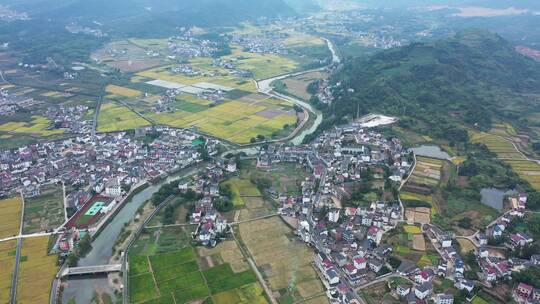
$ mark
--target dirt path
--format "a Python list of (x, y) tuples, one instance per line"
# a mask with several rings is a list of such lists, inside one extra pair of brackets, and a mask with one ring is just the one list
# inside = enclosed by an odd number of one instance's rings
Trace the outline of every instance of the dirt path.
[(237, 239), (233, 229), (231, 229), (231, 233), (234, 239), (241, 251), (243, 255), (252, 269), (255, 273), (259, 282), (265, 291), (265, 292), (270, 300), (271, 304), (278, 304), (277, 300), (275, 299), (272, 291), (269, 287), (264, 279), (264, 278), (258, 269), (250, 254), (248, 249), (243, 247), (241, 243)]

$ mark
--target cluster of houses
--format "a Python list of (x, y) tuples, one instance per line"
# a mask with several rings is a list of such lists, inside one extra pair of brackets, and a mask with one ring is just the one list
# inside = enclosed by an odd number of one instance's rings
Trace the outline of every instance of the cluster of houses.
[(287, 55), (288, 51), (285, 45), (282, 41), (282, 39), (287, 37), (287, 34), (282, 33), (278, 32), (265, 32), (260, 35), (243, 34), (239, 35), (234, 35), (231, 42), (240, 45), (244, 51), (252, 53), (265, 54), (272, 54)]
[[(21, 191), (29, 198), (40, 194), (40, 186), (61, 181), (66, 185), (112, 196), (118, 196), (127, 188), (146, 180), (156, 179), (181, 169), (200, 160), (199, 145), (205, 145), (209, 153), (217, 153), (217, 140), (198, 141), (198, 136), (191, 132), (163, 127), (149, 127), (137, 130), (135, 137), (125, 132), (106, 134), (99, 134), (94, 137), (90, 135), (82, 135), (77, 137), (59, 141), (39, 143), (21, 147), (17, 149), (0, 151), (0, 195), (5, 196)], [(150, 143), (146, 143), (137, 136), (143, 136), (148, 132), (159, 135)]]
[(512, 293), (512, 297), (514, 301), (520, 304), (536, 304), (540, 303), (540, 289), (534, 287), (530, 285), (523, 283), (519, 283), (514, 289)]
[(215, 42), (207, 39), (203, 39), (197, 38), (191, 30), (183, 28), (180, 34), (168, 38), (168, 47), (169, 51), (173, 54), (169, 59), (174, 59), (178, 56), (185, 58), (207, 57), (211, 57), (219, 50)]
[(224, 180), (227, 176), (237, 171), (236, 162), (225, 162), (224, 160), (218, 159), (213, 162), (195, 176), (190, 178), (179, 181), (178, 187), (181, 192), (193, 191), (201, 197), (195, 204), (190, 216), (190, 223), (199, 225), (193, 235), (194, 240), (204, 246), (213, 247), (220, 241), (229, 230), (228, 222), (218, 211), (214, 205), (216, 200), (222, 198), (222, 194), (220, 192), (219, 183)]
[(66, 107), (50, 107), (48, 108), (45, 116), (51, 121), (50, 129), (63, 129), (70, 133), (75, 134), (91, 134), (93, 125), (92, 118), (84, 120), (89, 110), (88, 106), (82, 105), (76, 105), (78, 106)]
[(23, 94), (15, 93), (10, 92), (9, 89), (0, 88), (0, 116), (6, 116), (8, 117), (13, 115), (19, 110), (25, 110), (30, 111), (44, 104), (44, 102), (39, 100), (35, 100), (34, 98), (28, 97)]
[(401, 142), (396, 139), (387, 140), (380, 134), (366, 129), (356, 122), (348, 125), (337, 127), (320, 135), (308, 146), (270, 146), (265, 150), (261, 150), (257, 158), (257, 167), (268, 168), (277, 163), (292, 162), (303, 164), (311, 174), (302, 183), (302, 193), (298, 196), (277, 195), (280, 204), (279, 213), (290, 222), (296, 223), (297, 235), (305, 242), (314, 246), (318, 254), (316, 261), (322, 279), (327, 289), (329, 298), (335, 302), (352, 303), (357, 297), (353, 289), (363, 285), (390, 271), (391, 267), (385, 259), (392, 251), (392, 247), (381, 243), (382, 236), (387, 231), (394, 228), (403, 217), (402, 208), (395, 200), (383, 201), (381, 197), (363, 206), (352, 206), (355, 189), (361, 185), (366, 174), (372, 175), (374, 189), (381, 191), (387, 181), (400, 182), (402, 177), (410, 170), (407, 153), (403, 149)]

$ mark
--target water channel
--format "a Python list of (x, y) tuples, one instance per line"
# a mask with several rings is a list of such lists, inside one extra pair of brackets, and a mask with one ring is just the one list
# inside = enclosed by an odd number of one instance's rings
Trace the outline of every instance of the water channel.
[[(78, 266), (87, 266), (104, 265), (109, 264), (113, 251), (113, 247), (125, 224), (133, 219), (139, 207), (149, 200), (154, 193), (158, 191), (161, 186), (174, 180), (182, 176), (191, 175), (196, 171), (197, 167), (186, 169), (159, 182), (144, 189), (132, 197), (122, 208), (114, 218), (94, 240), (92, 243), (92, 249), (87, 256), (79, 260)], [(70, 299), (74, 299), (77, 304), (85, 304), (90, 303), (96, 291), (111, 293), (112, 292), (106, 276), (96, 276), (92, 277), (86, 277), (71, 279), (68, 280), (68, 287), (64, 289), (62, 296), (62, 303), (68, 303)]]

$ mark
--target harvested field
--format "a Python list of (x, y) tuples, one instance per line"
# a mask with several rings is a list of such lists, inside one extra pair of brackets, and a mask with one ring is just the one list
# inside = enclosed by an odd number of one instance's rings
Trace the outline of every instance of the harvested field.
[(57, 263), (57, 255), (48, 255), (48, 247), (49, 237), (40, 237), (38, 238), (27, 238), (23, 240), (20, 269), (17, 287), (17, 303), (25, 304), (26, 303), (48, 303), (50, 295), (53, 280), (58, 270)]
[(268, 279), (272, 290), (277, 291), (293, 286), (297, 287), (300, 298), (294, 300), (301, 300), (324, 290), (322, 284), (319, 280), (317, 275), (311, 264), (313, 260), (314, 253), (303, 243), (299, 242), (291, 233), (290, 229), (277, 217), (252, 222), (240, 224), (240, 236), (253, 257), (257, 265)]
[(20, 196), (19, 197), (0, 200), (0, 214), (2, 215), (2, 219), (0, 222), (0, 238), (4, 238), (13, 236), (18, 235), (20, 230), (21, 220), (22, 202)]
[(1, 242), (0, 245), (0, 269), (3, 271), (0, 271), (0, 303), (8, 303), (10, 298), (10, 293), (12, 280), (12, 276), (15, 265), (15, 258), (16, 242), (14, 239), (13, 241)]
[(421, 234), (414, 234), (413, 237), (413, 249), (419, 251), (424, 251), (426, 250), (426, 246), (424, 236)]
[(206, 258), (210, 258), (214, 262), (214, 266), (217, 266), (226, 263), (230, 264), (232, 270), (236, 273), (242, 272), (248, 270), (249, 266), (245, 260), (236, 242), (231, 240), (227, 240), (219, 244), (214, 248), (198, 247), (197, 252), (200, 257)]

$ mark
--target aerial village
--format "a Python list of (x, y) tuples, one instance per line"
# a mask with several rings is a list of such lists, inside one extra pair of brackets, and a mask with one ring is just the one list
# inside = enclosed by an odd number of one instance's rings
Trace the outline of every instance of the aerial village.
[(41, 195), (41, 189), (50, 185), (59, 185), (64, 188), (65, 194), (64, 204), (68, 217), (63, 225), (56, 229), (65, 233), (58, 239), (56, 248), (61, 252), (67, 253), (74, 247), (84, 234), (96, 232), (99, 228), (123, 203), (128, 196), (142, 186), (162, 179), (191, 165), (201, 162), (201, 147), (210, 155), (216, 155), (218, 141), (203, 138), (189, 131), (171, 129), (164, 127), (146, 127), (130, 133), (126, 132), (80, 136), (75, 138), (31, 145), (12, 150), (5, 150), (0, 153), (0, 196), (6, 196), (20, 192), (26, 200)]
[[(533, 242), (532, 238), (524, 233), (509, 233), (504, 230), (514, 220), (524, 217), (527, 197), (522, 194), (508, 198), (511, 208), (483, 230), (469, 237), (477, 249), (475, 258), (480, 268), (477, 280), (468, 279), (463, 275), (469, 268), (456, 248), (456, 236), (432, 224), (425, 224), (420, 227), (422, 234), (430, 241), (440, 257), (438, 265), (422, 267), (404, 259), (392, 267), (389, 257), (394, 248), (385, 241), (385, 235), (401, 224), (416, 224), (406, 221), (402, 202), (384, 192), (381, 197), (361, 206), (352, 206), (348, 204), (355, 195), (355, 188), (366, 179), (365, 173), (370, 172), (375, 180), (385, 180), (397, 189), (406, 181), (414, 162), (413, 156), (403, 149), (401, 142), (395, 138), (389, 140), (368, 128), (373, 123), (369, 122), (337, 127), (321, 135), (308, 146), (270, 146), (259, 153), (257, 160), (257, 167), (271, 169), (273, 165), (284, 162), (296, 162), (304, 165), (312, 174), (302, 185), (302, 196), (291, 197), (278, 193), (272, 193), (280, 203), (279, 212), (283, 219), (298, 228), (296, 234), (303, 241), (313, 247), (316, 253), (315, 263), (331, 301), (337, 303), (358, 303), (357, 291), (379, 282), (389, 281), (397, 277), (408, 283), (394, 285), (391, 292), (405, 303), (426, 303), (430, 301), (440, 304), (454, 304), (454, 295), (450, 293), (435, 293), (432, 281), (436, 276), (451, 280), (454, 288), (467, 294), (469, 299), (473, 298), (475, 288), (479, 284), (491, 287), (497, 282), (509, 279), (513, 273), (540, 264), (540, 255), (534, 255), (528, 260), (501, 257), (497, 249), (503, 248), (512, 251)], [(540, 298), (540, 289), (521, 283), (511, 292), (517, 303), (537, 303)], [(499, 247), (489, 245), (504, 240)]]

